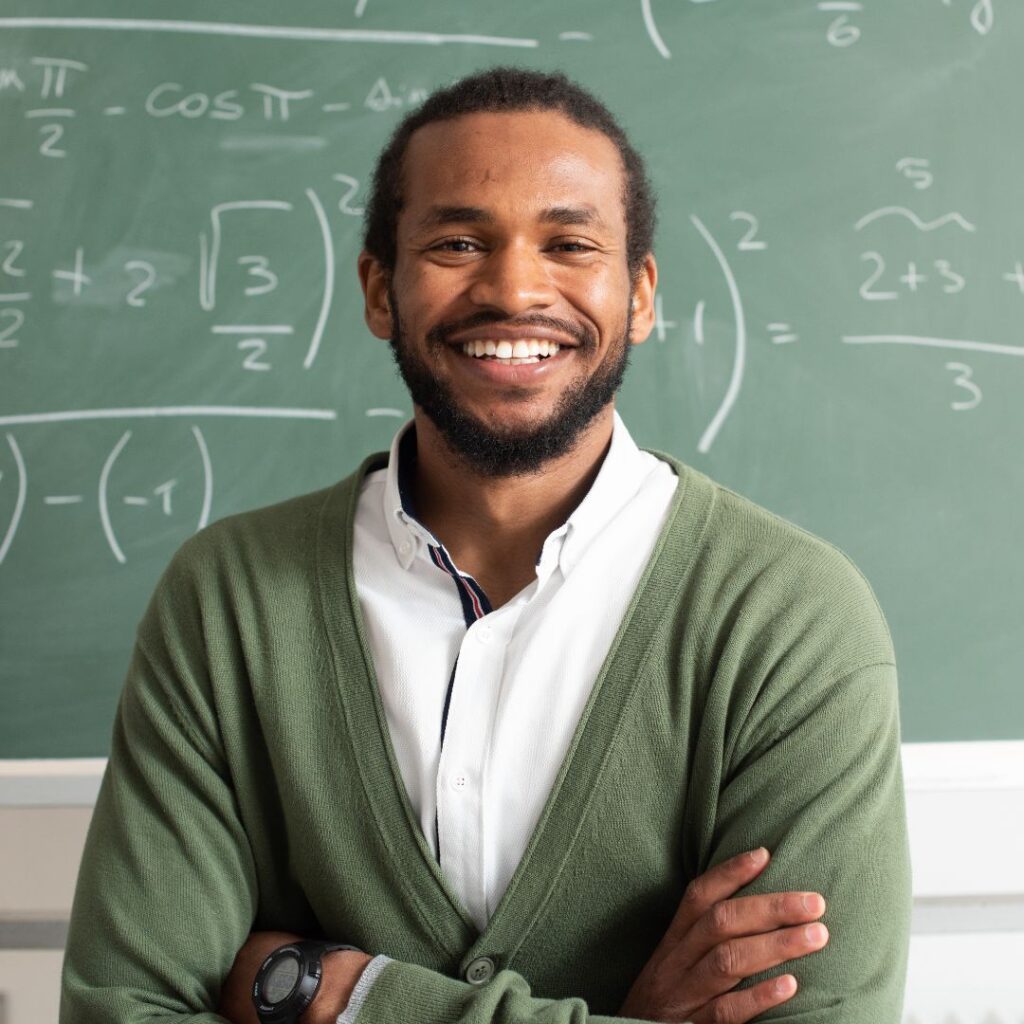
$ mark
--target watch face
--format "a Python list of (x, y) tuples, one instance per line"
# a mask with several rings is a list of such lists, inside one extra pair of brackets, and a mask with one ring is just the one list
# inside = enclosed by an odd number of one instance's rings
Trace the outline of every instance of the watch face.
[(269, 969), (265, 976), (261, 994), (264, 1000), (271, 1005), (275, 1005), (286, 999), (293, 991), (299, 978), (300, 968), (299, 962), (295, 955), (291, 953), (282, 955)]

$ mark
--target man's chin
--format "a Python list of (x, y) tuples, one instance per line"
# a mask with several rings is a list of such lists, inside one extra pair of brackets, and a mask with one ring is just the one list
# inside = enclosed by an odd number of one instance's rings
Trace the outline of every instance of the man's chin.
[[(536, 403), (512, 402), (501, 404), (500, 408), (478, 410), (459, 404), (454, 416), (450, 415), (442, 417), (448, 422), (456, 422), (461, 430), (472, 431), (489, 440), (498, 443), (517, 443), (528, 444), (557, 432), (562, 418), (557, 409), (538, 408)], [(431, 417), (440, 430), (444, 429)]]
[(564, 418), (557, 415), (541, 419), (525, 417), (513, 423), (489, 424), (464, 411), (454, 414), (451, 409), (440, 411), (423, 408), (452, 455), (478, 475), (490, 477), (507, 477), (529, 475), (538, 472), (551, 462), (570, 453), (578, 444), (583, 431), (567, 432)]

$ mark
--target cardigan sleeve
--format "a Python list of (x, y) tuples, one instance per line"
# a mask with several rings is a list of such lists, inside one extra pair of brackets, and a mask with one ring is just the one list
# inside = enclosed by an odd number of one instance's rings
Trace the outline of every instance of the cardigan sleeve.
[(354, 1018), (354, 1024), (408, 1024), (411, 1020), (423, 1024), (650, 1024), (628, 1018), (590, 1014), (586, 1002), (580, 998), (546, 999), (532, 996), (529, 984), (522, 975), (507, 969), (499, 972), (485, 985), (473, 985), (414, 964), (392, 960), (385, 964), (367, 991)]
[(804, 680), (762, 714), (750, 742), (740, 751), (720, 793), (716, 835), (708, 866), (750, 848), (765, 844), (773, 855), (768, 867), (744, 892), (815, 891), (824, 895), (828, 907), (822, 920), (831, 935), (824, 949), (744, 980), (742, 988), (788, 971), (798, 979), (797, 995), (757, 1019), (806, 1024), (900, 1024), (909, 940), (911, 881), (901, 764), (896, 672), (890, 663), (865, 666), (829, 684)]
[(156, 1020), (213, 1024), (224, 1020), (214, 1013), (222, 983), (252, 928), (258, 897), (255, 866), (217, 734), (215, 718), (200, 696), (204, 687), (201, 644), (186, 625), (174, 629), (166, 612), (168, 588), (159, 588), (144, 619), (118, 707), (110, 757), (88, 833), (77, 884), (63, 969), (60, 1020), (63, 1024), (134, 1024)]

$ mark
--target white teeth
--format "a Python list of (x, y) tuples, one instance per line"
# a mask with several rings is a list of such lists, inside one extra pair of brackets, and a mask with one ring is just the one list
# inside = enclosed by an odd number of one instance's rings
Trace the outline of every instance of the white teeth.
[(519, 339), (514, 342), (505, 340), (497, 341), (487, 339), (464, 342), (462, 348), (465, 355), (476, 358), (491, 357), (516, 365), (523, 363), (540, 361), (540, 359), (556, 355), (561, 349), (557, 343), (543, 339)]

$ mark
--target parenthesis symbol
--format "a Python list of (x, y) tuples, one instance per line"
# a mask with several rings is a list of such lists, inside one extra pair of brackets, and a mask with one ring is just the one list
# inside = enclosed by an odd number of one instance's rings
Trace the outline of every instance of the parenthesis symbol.
[(735, 323), (736, 349), (732, 374), (726, 394), (716, 414), (699, 441), (698, 449), (702, 454), (708, 451), (738, 398), (744, 374), (746, 342), (746, 327), (743, 306), (736, 279), (722, 250), (701, 220), (696, 215), (691, 215), (691, 221), (712, 251), (726, 280), (733, 308)]
[(651, 6), (651, 0), (641, 0), (642, 13), (647, 31), (652, 42), (662, 57), (666, 59), (671, 59), (671, 53), (665, 44), (655, 23)]
[(27, 475), (24, 462), (18, 445), (12, 434), (6, 434), (7, 440), (18, 469), (19, 478), (18, 493), (14, 511), (11, 522), (0, 546), (0, 563), (2, 563), (11, 545), (24, 508), (27, 491)]
[(202, 463), (204, 479), (204, 496), (197, 530), (201, 530), (208, 524), (212, 505), (212, 489), (213, 485), (212, 466), (207, 446), (199, 426), (192, 426), (191, 430), (198, 446)]
[(324, 249), (324, 259), (325, 271), (323, 297), (320, 311), (308, 351), (303, 363), (304, 369), (309, 369), (315, 360), (330, 311), (332, 303), (335, 271), (334, 262), (334, 254), (329, 225), (324, 208), (315, 192), (307, 187), (305, 193), (313, 207), (321, 233)]
[(99, 512), (103, 529), (109, 545), (116, 559), (122, 564), (126, 563), (126, 558), (115, 537), (110, 519), (107, 493), (109, 476), (116, 460), (132, 435), (129, 429), (122, 436), (112, 450), (105, 462), (100, 475), (98, 494)]

